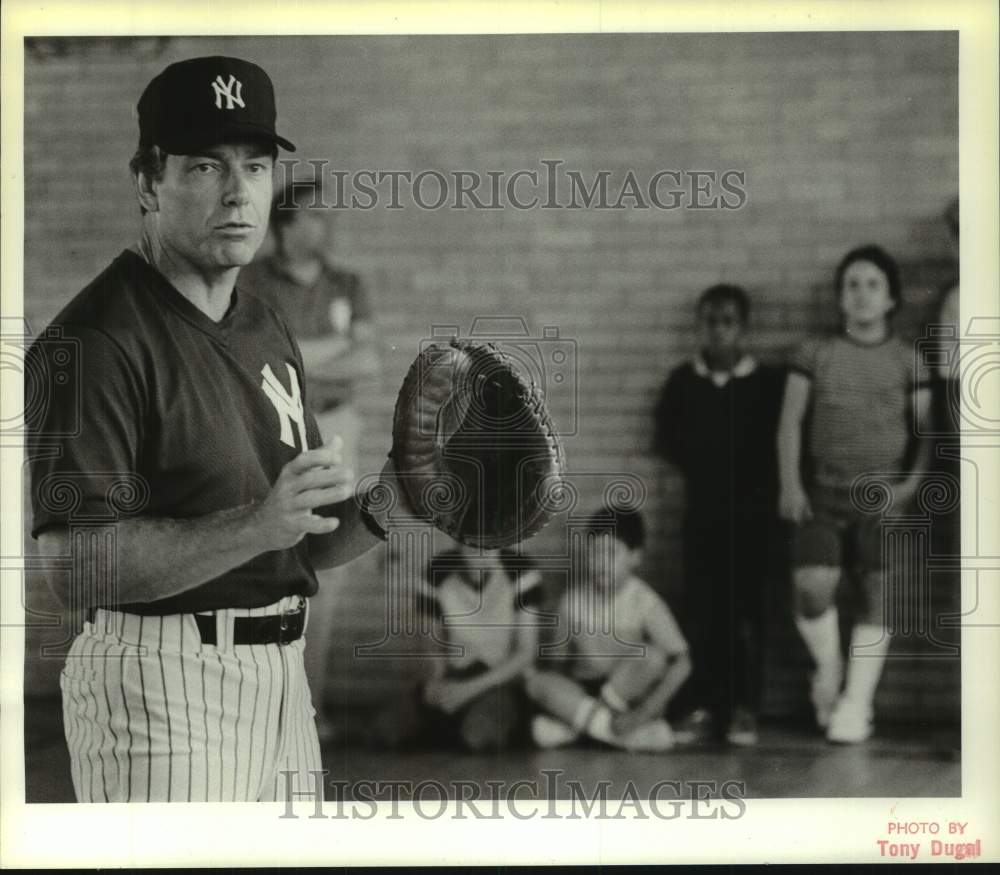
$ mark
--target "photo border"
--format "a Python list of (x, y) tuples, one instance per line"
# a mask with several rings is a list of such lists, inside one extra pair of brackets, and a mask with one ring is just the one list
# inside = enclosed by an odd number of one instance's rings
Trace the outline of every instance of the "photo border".
[[(978, 620), (985, 625), (962, 629), (962, 794), (961, 798), (747, 800), (745, 815), (735, 820), (606, 820), (586, 819), (424, 820), (414, 816), (390, 820), (388, 805), (373, 820), (343, 820), (281, 819), (284, 804), (102, 805), (24, 804), (23, 683), (24, 636), (19, 570), (3, 568), (0, 583), (0, 706), (3, 716), (0, 756), (0, 862), (4, 866), (231, 866), (488, 862), (493, 864), (580, 863), (879, 861), (876, 844), (889, 818), (969, 822), (969, 833), (983, 838), (983, 859), (1000, 859), (999, 753), (996, 736), (1000, 713), (996, 668), (1000, 663), (1000, 571), (961, 575), (963, 611), (979, 593)], [(488, 33), (694, 31), (958, 30), (960, 34), (960, 155), (962, 315), (966, 325), (971, 315), (997, 318), (997, 167), (997, 10), (992, 2), (737, 3), (608, 4), (599, 2), (354, 4), (307, 1), (296, 4), (294, 14), (264, 11), (230, 0), (202, 3), (173, 2), (167, 10), (152, 2), (46, 3), (42, 10), (22, 0), (6, 0), (2, 8), (2, 213), (2, 315), (23, 318), (23, 40), (24, 36), (209, 35)], [(998, 496), (965, 491), (962, 496), (963, 554), (998, 556)], [(3, 492), (2, 556), (21, 555), (21, 452), (7, 447), (2, 448)], [(1000, 481), (995, 446), (974, 447), (984, 487)], [(5, 383), (4, 407), (20, 405), (18, 390)]]

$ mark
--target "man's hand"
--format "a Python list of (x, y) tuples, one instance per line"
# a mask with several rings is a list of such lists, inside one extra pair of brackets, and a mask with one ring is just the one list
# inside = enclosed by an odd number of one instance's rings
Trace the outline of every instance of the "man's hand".
[(305, 451), (285, 465), (267, 497), (255, 510), (255, 524), (259, 531), (265, 551), (292, 548), (307, 534), (325, 534), (335, 531), (341, 522), (335, 517), (325, 517), (313, 513), (313, 509), (347, 500), (354, 494), (354, 472), (342, 466), (340, 440), (336, 438), (331, 443), (322, 447)]
[(800, 484), (790, 486), (782, 486), (779, 498), (779, 516), (783, 519), (798, 524), (810, 520), (813, 516), (808, 496)]

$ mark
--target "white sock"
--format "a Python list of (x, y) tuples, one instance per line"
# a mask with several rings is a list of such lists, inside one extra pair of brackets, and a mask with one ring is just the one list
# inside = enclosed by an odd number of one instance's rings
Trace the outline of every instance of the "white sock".
[(852, 631), (850, 656), (848, 662), (844, 698), (867, 708), (871, 708), (890, 645), (890, 637), (881, 625), (862, 623), (858, 623)]
[(832, 606), (818, 617), (809, 619), (798, 615), (795, 619), (796, 625), (817, 667), (817, 673), (821, 676), (839, 679), (842, 669), (839, 636), (839, 625), (838, 612), (836, 606)]
[(600, 694), (602, 701), (606, 704), (613, 710), (617, 712), (623, 713), (628, 711), (628, 704), (612, 687), (610, 683), (606, 683), (602, 687)]
[(611, 728), (612, 715), (610, 709), (605, 705), (590, 697), (586, 697), (581, 702), (576, 711), (573, 721), (573, 728), (598, 740), (613, 744), (620, 744), (619, 740)]
[(550, 715), (540, 714), (533, 718), (532, 730), (537, 739), (539, 735), (545, 740), (539, 743), (545, 747), (555, 747), (575, 740), (579, 734), (573, 727), (556, 717)]
[(583, 697), (577, 707), (572, 720), (572, 726), (578, 732), (586, 732), (589, 723), (599, 705), (597, 701), (590, 697)]

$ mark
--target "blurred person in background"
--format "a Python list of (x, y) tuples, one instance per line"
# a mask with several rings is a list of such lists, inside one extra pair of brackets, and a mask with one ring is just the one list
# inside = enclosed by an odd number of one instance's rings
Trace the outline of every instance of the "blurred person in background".
[[(893, 590), (905, 584), (906, 567), (888, 567), (883, 560), (881, 510), (867, 507), (852, 488), (865, 474), (879, 479), (873, 483), (890, 491), (890, 506), (897, 515), (913, 500), (929, 461), (928, 447), (915, 423), (928, 423), (931, 406), (929, 375), (916, 359), (913, 348), (893, 335), (893, 316), (903, 300), (900, 277), (896, 261), (880, 247), (868, 244), (848, 252), (835, 269), (834, 287), (843, 325), (837, 335), (807, 338), (791, 358), (779, 428), (780, 514), (794, 525), (793, 554), (796, 624), (816, 665), (810, 692), (817, 722), (831, 742), (850, 743), (865, 741), (873, 732), (875, 694), (891, 642), (885, 623), (885, 607)], [(860, 586), (864, 606), (852, 626), (845, 684), (836, 593), (843, 577)]]
[[(357, 472), (362, 421), (354, 403), (357, 381), (378, 376), (380, 366), (371, 304), (359, 276), (337, 267), (330, 258), (333, 247), (333, 210), (324, 206), (322, 185), (316, 180), (288, 182), (272, 203), (270, 221), (274, 249), (242, 270), (237, 285), (266, 301), (282, 315), (298, 341), (306, 373), (307, 396), (325, 442), (339, 436), (344, 466)], [(311, 600), (305, 664), (314, 699), (321, 743), (329, 743), (336, 734), (324, 704), (324, 688), (330, 671), (333, 619), (340, 581), (360, 567), (356, 565), (334, 569), (319, 574), (319, 591)]]
[[(960, 480), (961, 382), (960, 364), (962, 348), (961, 341), (963, 326), (960, 316), (960, 286), (957, 274), (943, 288), (933, 320), (940, 339), (940, 348), (937, 352), (937, 363), (932, 375), (935, 445), (934, 457), (931, 467), (934, 472), (952, 478), (957, 489)], [(935, 522), (935, 551), (946, 555), (961, 556), (960, 500), (950, 510), (937, 515)], [(955, 257), (959, 256), (959, 202), (957, 197), (949, 203), (944, 215)]]
[(525, 676), (535, 662), (538, 642), (538, 621), (527, 609), (536, 604), (541, 592), (541, 576), (532, 559), (509, 550), (485, 550), (461, 545), (434, 558), (429, 566), (427, 586), (421, 593), (421, 608), (435, 621), (435, 639), (445, 646), (432, 663), (431, 675), (417, 690), (416, 724), (408, 728), (410, 739), (476, 751), (497, 751), (523, 745), (528, 738), (530, 704), (524, 691)]
[(749, 746), (757, 742), (757, 720), (762, 688), (766, 594), (769, 545), (773, 543), (776, 489), (775, 437), (783, 380), (778, 370), (760, 363), (744, 349), (751, 306), (747, 292), (739, 286), (722, 284), (705, 289), (696, 304), (701, 341), (698, 355), (671, 371), (655, 411), (654, 450), (680, 470), (685, 482), (684, 553), (686, 622), (693, 653), (693, 675), (685, 695), (695, 708), (675, 729), (678, 742), (710, 740)]
[(673, 731), (663, 716), (668, 705), (691, 671), (688, 646), (667, 604), (637, 573), (645, 541), (645, 525), (640, 512), (603, 508), (590, 516), (587, 526), (590, 545), (578, 578), (573, 578), (558, 607), (558, 642), (549, 650), (556, 659), (543, 661), (527, 679), (528, 695), (545, 711), (532, 720), (532, 735), (537, 746), (547, 749), (569, 744), (583, 737), (629, 751), (661, 752), (673, 747)]
[[(935, 391), (935, 426), (939, 433), (949, 432), (956, 444), (960, 428), (958, 405), (960, 375), (958, 365), (962, 327), (960, 316), (960, 283), (957, 275), (943, 287), (935, 321), (941, 330), (941, 355), (934, 373)], [(957, 197), (948, 204), (943, 217), (949, 231), (950, 239), (957, 260), (959, 253), (959, 201)]]

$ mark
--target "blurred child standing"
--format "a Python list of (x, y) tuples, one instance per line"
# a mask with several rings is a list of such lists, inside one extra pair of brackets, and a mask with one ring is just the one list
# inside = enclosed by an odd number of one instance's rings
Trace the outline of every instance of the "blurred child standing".
[(716, 285), (701, 293), (697, 308), (701, 344), (699, 354), (670, 373), (656, 410), (654, 449), (683, 473), (685, 488), (683, 535), (685, 582), (685, 621), (692, 646), (694, 667), (689, 691), (694, 710), (678, 729), (679, 740), (694, 740), (701, 736), (747, 746), (756, 742), (763, 670), (766, 588), (776, 500), (775, 437), (782, 385), (780, 373), (747, 353), (744, 346), (751, 305), (747, 291), (734, 285)]
[[(868, 511), (852, 494), (852, 485), (864, 474), (883, 477), (896, 513), (913, 498), (928, 460), (927, 442), (916, 439), (915, 421), (926, 423), (932, 402), (928, 374), (917, 364), (913, 349), (893, 335), (891, 318), (902, 302), (898, 265), (882, 248), (869, 245), (848, 252), (834, 272), (837, 301), (843, 320), (840, 334), (806, 339), (791, 359), (779, 429), (780, 515), (794, 524), (793, 553), (796, 624), (816, 664), (811, 693), (817, 721), (832, 742), (852, 743), (866, 740), (873, 731), (873, 701), (891, 641), (885, 625), (885, 604), (906, 569), (889, 567), (882, 557), (880, 514)], [(865, 605), (853, 627), (844, 690), (836, 590), (844, 576), (861, 583)]]

